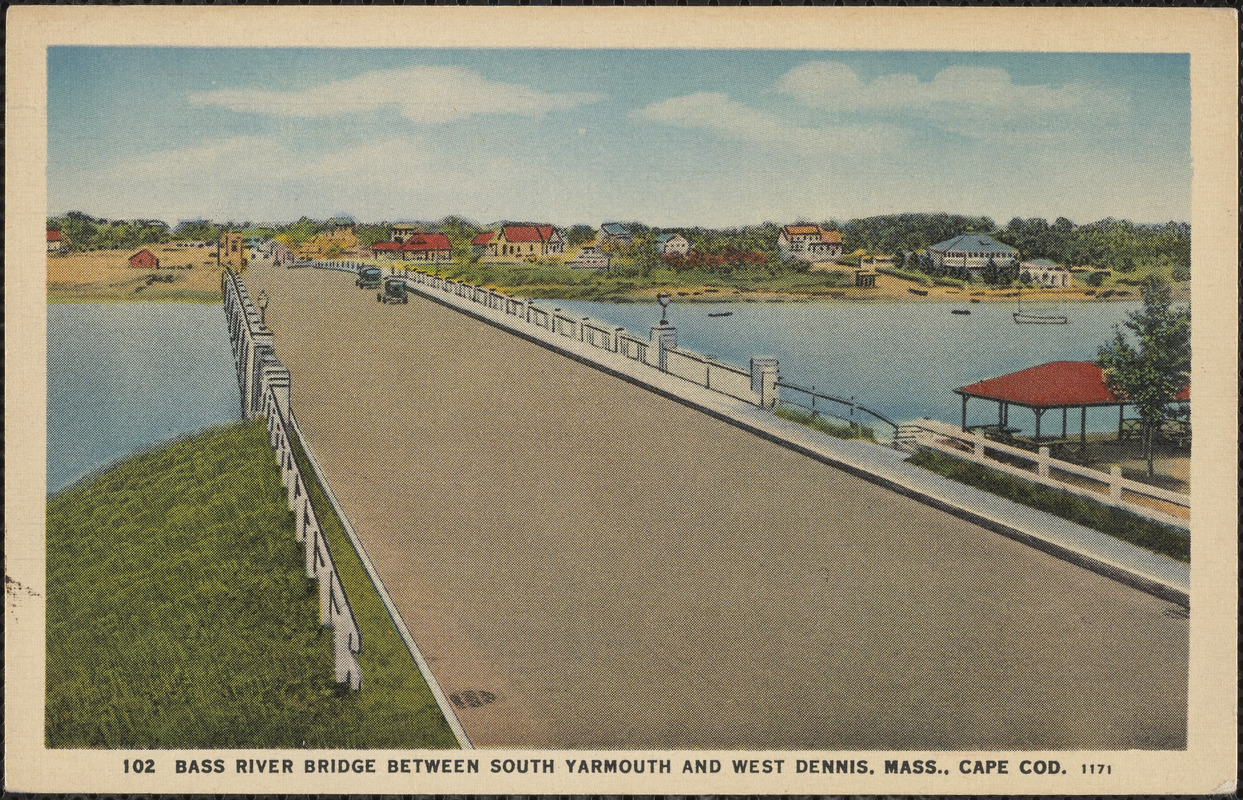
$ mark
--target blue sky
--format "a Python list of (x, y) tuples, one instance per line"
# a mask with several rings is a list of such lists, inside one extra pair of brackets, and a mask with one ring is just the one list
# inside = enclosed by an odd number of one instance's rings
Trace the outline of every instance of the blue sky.
[(1144, 222), (1190, 219), (1190, 62), (1185, 54), (1110, 54), (778, 51), (420, 50), (54, 47), (48, 55), (49, 214), (77, 210), (113, 218), (284, 220), (346, 212), (362, 220), (433, 219), (455, 212), (482, 222), (519, 218), (567, 224), (622, 219), (662, 226), (719, 226), (918, 211), (986, 214), (1003, 223), (1014, 216), (1068, 217), (1079, 224), (1110, 216)]

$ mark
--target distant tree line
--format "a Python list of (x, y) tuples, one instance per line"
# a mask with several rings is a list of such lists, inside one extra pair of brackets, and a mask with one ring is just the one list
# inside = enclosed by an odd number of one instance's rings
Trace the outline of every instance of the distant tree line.
[(68, 249), (81, 251), (103, 249), (125, 249), (171, 241), (172, 235), (167, 224), (160, 220), (112, 220), (96, 218), (79, 211), (71, 211), (64, 215), (47, 219), (47, 229), (61, 231), (63, 239), (68, 239)]

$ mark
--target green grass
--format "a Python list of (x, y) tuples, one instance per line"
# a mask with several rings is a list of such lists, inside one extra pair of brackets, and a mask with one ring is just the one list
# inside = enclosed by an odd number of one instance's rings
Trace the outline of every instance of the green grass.
[(1040, 485), (999, 471), (936, 451), (924, 449), (907, 461), (911, 464), (1007, 499), (1054, 515), (1107, 534), (1157, 553), (1188, 563), (1190, 559), (1190, 541), (1188, 536), (1174, 527), (1162, 524), (1138, 515), (1057, 489)]
[(297, 541), (264, 424), (240, 423), (215, 429), (132, 458), (47, 499), (46, 743), (50, 747), (224, 748), (229, 747), (450, 747), (456, 742), (349, 545), (330, 542), (362, 631), (363, 691), (343, 692), (335, 684), (331, 630), (319, 626), (317, 588), (304, 574), (302, 547)]
[(781, 418), (798, 423), (841, 439), (855, 439), (860, 438), (875, 441), (874, 431), (870, 426), (860, 425), (858, 429), (846, 423), (839, 423), (822, 416), (814, 415), (809, 411), (788, 406), (779, 406), (774, 413)]

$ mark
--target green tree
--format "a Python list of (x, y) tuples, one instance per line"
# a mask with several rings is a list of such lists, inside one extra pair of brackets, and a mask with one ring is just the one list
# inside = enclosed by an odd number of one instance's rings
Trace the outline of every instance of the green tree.
[(1129, 313), (1125, 324), (1138, 344), (1133, 346), (1121, 328), (1115, 328), (1114, 342), (1099, 349), (1096, 363), (1103, 369), (1106, 383), (1113, 395), (1133, 406), (1143, 421), (1143, 441), (1149, 476), (1153, 475), (1153, 441), (1155, 433), (1169, 414), (1168, 408), (1189, 381), (1191, 361), (1190, 334), (1190, 307), (1172, 305), (1169, 285), (1157, 276), (1149, 275), (1140, 286), (1144, 309)]
[(596, 238), (596, 231), (592, 226), (585, 224), (575, 224), (568, 228), (565, 233), (566, 242), (568, 246), (573, 247), (581, 245), (590, 242)]

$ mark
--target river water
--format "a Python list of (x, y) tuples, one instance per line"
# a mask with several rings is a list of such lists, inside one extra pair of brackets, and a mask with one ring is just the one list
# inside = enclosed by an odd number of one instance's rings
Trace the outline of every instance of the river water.
[(239, 392), (222, 308), (217, 305), (178, 303), (108, 303), (104, 304), (52, 304), (47, 307), (47, 492), (54, 492), (115, 461), (181, 435), (240, 418)]
[[(763, 303), (679, 304), (675, 301), (668, 309), (668, 320), (678, 328), (678, 345), (746, 369), (752, 356), (767, 355), (778, 357), (782, 380), (857, 401), (899, 422), (927, 417), (955, 424), (961, 421), (961, 401), (954, 388), (1038, 364), (1058, 360), (1094, 360), (1100, 346), (1112, 340), (1114, 326), (1126, 321), (1126, 313), (1140, 307), (1138, 302), (1023, 303), (1023, 310), (1036, 314), (1064, 314), (1070, 319), (1066, 325), (1014, 324), (1015, 305), (997, 302), (977, 303)], [(626, 304), (548, 299), (539, 303), (620, 325), (645, 338), (661, 314), (657, 304)], [(1088, 410), (1089, 430), (1109, 430), (1117, 425), (1116, 407)], [(968, 404), (969, 423), (981, 424), (996, 420), (996, 404), (977, 400)], [(1034, 428), (1033, 416), (1014, 408), (1009, 421), (1017, 427)], [(952, 315), (954, 309), (970, 309), (971, 315)], [(709, 313), (733, 312), (729, 317), (709, 317)], [(1071, 414), (1077, 429), (1077, 412)]]

